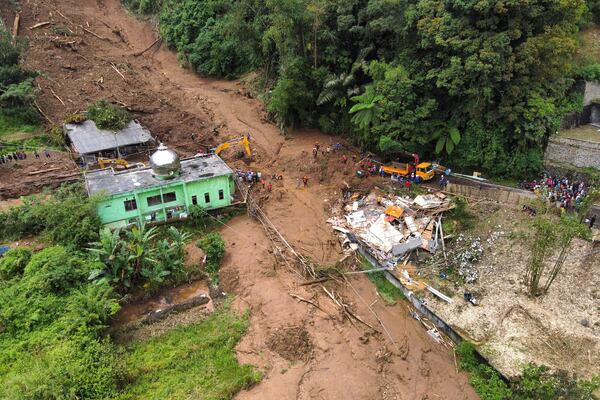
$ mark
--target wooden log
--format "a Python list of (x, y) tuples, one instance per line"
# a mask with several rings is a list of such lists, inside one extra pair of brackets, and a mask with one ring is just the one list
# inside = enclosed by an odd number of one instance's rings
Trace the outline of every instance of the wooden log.
[(53, 168), (52, 168), (41, 170), (29, 172), (28, 175), (36, 175), (45, 173), (61, 169), (61, 167), (55, 167)]
[(140, 56), (149, 50), (153, 47), (158, 43), (162, 41), (162, 39), (160, 38), (158, 38), (149, 46), (143, 50), (139, 52), (134, 53), (133, 56), (136, 57)]
[(327, 281), (331, 279), (331, 277), (323, 277), (325, 278), (321, 278), (305, 282), (300, 283), (299, 286), (306, 286), (314, 284), (321, 283)]
[(110, 41), (110, 39), (99, 35), (92, 31), (86, 28), (82, 25), (80, 25), (78, 26), (86, 32), (94, 36), (99, 39), (103, 40)]
[(124, 81), (128, 81), (127, 80), (125, 77), (112, 62), (110, 64), (113, 69), (121, 76)]
[(38, 110), (50, 124), (54, 124), (54, 122), (45, 114), (41, 108), (34, 99), (33, 103), (36, 107)]
[(46, 22), (41, 22), (34, 25), (28, 28), (29, 30), (33, 30), (39, 28), (49, 25), (53, 22), (50, 21), (44, 21)]
[(12, 33), (13, 41), (17, 38), (20, 24), (20, 17), (21, 13), (19, 11), (15, 16), (15, 18), (13, 24)]
[(52, 88), (50, 88), (51, 92), (55, 98), (59, 100), (62, 105), (65, 106), (65, 104), (63, 100), (58, 96)]

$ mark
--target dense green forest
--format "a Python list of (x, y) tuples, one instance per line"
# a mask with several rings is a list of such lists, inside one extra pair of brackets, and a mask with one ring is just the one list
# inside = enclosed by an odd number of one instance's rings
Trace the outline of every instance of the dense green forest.
[(346, 134), (365, 149), (393, 156), (401, 151), (418, 152), (432, 158), (438, 158), (459, 169), (481, 169), (493, 175), (518, 176), (539, 171), (545, 145), (550, 134), (558, 130), (563, 114), (581, 108), (581, 98), (570, 91), (574, 82), (582, 76), (582, 67), (593, 72), (594, 66), (573, 65), (578, 45), (577, 32), (600, 19), (600, 2), (596, 0), (472, 1), (394, 0), (124, 0), (129, 7), (140, 13), (159, 14), (161, 36), (194, 69), (200, 73), (232, 78), (258, 71), (256, 86), (263, 95), (271, 116), (283, 127), (317, 127), (325, 131)]

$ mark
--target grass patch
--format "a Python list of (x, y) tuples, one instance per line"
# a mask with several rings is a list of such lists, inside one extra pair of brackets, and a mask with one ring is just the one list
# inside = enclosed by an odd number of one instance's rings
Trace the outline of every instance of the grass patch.
[(41, 129), (40, 125), (34, 123), (28, 122), (23, 122), (22, 119), (15, 116), (11, 116), (0, 113), (0, 137), (7, 135), (11, 135), (17, 133), (33, 133), (38, 131)]
[(147, 400), (172, 399), (229, 399), (240, 390), (260, 381), (262, 375), (252, 365), (239, 365), (234, 348), (246, 331), (248, 326), (247, 316), (241, 316), (225, 306), (203, 321), (196, 324), (178, 327), (163, 335), (144, 342), (136, 343), (125, 356), (125, 366), (128, 372), (130, 384), (125, 387), (118, 400), (142, 399)]
[[(376, 288), (379, 294), (387, 304), (394, 305), (400, 299), (404, 298), (404, 296), (400, 290), (387, 280), (383, 271), (379, 271), (373, 272), (367, 274), (368, 278), (372, 281)], [(360, 266), (362, 270), (366, 270), (373, 269), (373, 265), (369, 263), (366, 259), (362, 258)]]

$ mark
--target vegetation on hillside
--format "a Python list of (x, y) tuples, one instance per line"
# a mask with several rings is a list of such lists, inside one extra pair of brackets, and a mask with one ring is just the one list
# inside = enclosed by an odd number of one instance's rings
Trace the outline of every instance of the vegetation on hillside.
[(65, 185), (54, 191), (24, 198), (23, 204), (0, 213), (0, 240), (18, 240), (23, 237), (39, 235), (44, 239), (59, 244), (75, 248), (83, 248), (92, 242), (97, 241), (100, 228), (100, 223), (96, 211), (96, 198), (89, 199), (82, 185)]
[(95, 122), (98, 128), (116, 131), (122, 130), (124, 128), (131, 122), (132, 118), (131, 114), (126, 110), (103, 99), (102, 99), (89, 106), (86, 112), (86, 117)]
[[(247, 318), (230, 311), (226, 305), (205, 321), (177, 329), (142, 343), (129, 343), (127, 348), (113, 343), (107, 332), (111, 319), (120, 308), (119, 302), (125, 295), (154, 289), (160, 285), (181, 281), (187, 276), (184, 268), (185, 244), (189, 236), (174, 227), (149, 228), (141, 227), (125, 232), (103, 230), (95, 212), (97, 199), (89, 199), (80, 185), (67, 185), (37, 197), (26, 197), (22, 205), (0, 212), (0, 241), (35, 237), (36, 243), (47, 247), (38, 251), (22, 246), (11, 249), (0, 258), (0, 392), (0, 398), (17, 400), (36, 399), (113, 399), (186, 398), (229, 399), (239, 390), (259, 380), (261, 375), (251, 366), (238, 364), (234, 348), (247, 328)], [(215, 246), (217, 265), (225, 250), (214, 238), (205, 240)]]
[(38, 115), (32, 105), (35, 95), (35, 89), (33, 83), (36, 73), (22, 68), (21, 61), (25, 45), (21, 40), (14, 41), (9, 32), (4, 29), (0, 28), (0, 135), (18, 132), (30, 132), (36, 129), (39, 122)]
[(263, 93), (270, 114), (282, 126), (307, 126), (348, 135), (365, 149), (393, 155), (401, 151), (418, 152), (427, 157), (440, 157), (457, 169), (482, 169), (494, 175), (519, 176), (536, 172), (541, 168), (544, 147), (548, 137), (558, 129), (563, 115), (580, 107), (580, 98), (571, 92), (575, 79), (582, 78), (573, 62), (578, 45), (577, 31), (597, 18), (598, 0), (578, 0), (520, 3), (508, 3), (491, 0), (475, 3), (422, 0), (240, 0), (125, 0), (137, 12), (159, 13), (161, 37), (197, 72), (225, 77), (237, 77), (249, 71), (259, 71), (258, 89)]
[(229, 399), (240, 390), (259, 381), (261, 377), (259, 372), (251, 365), (239, 365), (235, 353), (235, 346), (246, 331), (248, 324), (247, 317), (238, 315), (225, 306), (202, 322), (185, 326), (180, 326), (162, 336), (143, 342), (134, 344), (125, 357), (125, 365), (130, 384), (125, 387), (118, 400), (155, 400), (169, 399), (176, 400), (191, 399)]
[(519, 380), (508, 383), (503, 380), (494, 369), (478, 360), (474, 346), (470, 343), (465, 341), (459, 345), (456, 351), (459, 356), (459, 364), (462, 369), (469, 372), (471, 384), (482, 400), (553, 400), (558, 399), (581, 400), (594, 400), (594, 392), (600, 385), (600, 379), (596, 378), (589, 381), (577, 381), (574, 377), (562, 372), (550, 372), (547, 368), (529, 364), (524, 367), (523, 373)]

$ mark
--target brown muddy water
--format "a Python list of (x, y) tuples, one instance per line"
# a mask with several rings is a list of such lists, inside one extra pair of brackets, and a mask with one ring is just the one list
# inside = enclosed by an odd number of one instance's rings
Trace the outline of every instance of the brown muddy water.
[[(137, 320), (152, 312), (156, 312), (181, 303), (203, 294), (209, 297), (209, 288), (205, 281), (200, 280), (189, 283), (172, 288), (167, 288), (162, 290), (147, 300), (139, 301), (124, 305), (118, 312), (113, 320), (112, 326), (120, 326)], [(213, 306), (212, 299), (202, 307), (212, 312)]]

